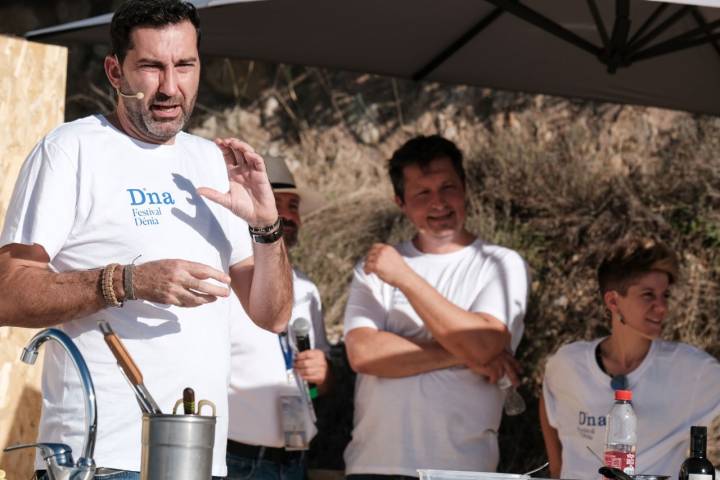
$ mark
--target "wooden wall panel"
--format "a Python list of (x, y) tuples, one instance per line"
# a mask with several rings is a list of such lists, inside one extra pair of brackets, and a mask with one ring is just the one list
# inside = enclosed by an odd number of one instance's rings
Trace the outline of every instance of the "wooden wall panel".
[[(20, 166), (38, 140), (63, 121), (66, 83), (67, 48), (35, 43), (12, 37), (0, 36), (0, 223), (2, 223)], [(34, 334), (34, 330), (0, 326), (0, 448), (16, 443), (35, 442), (41, 403), (40, 387), (41, 359), (33, 366), (26, 365), (19, 361), (21, 349)], [(27, 450), (22, 452), (4, 453), (0, 450), (0, 469), (5, 470), (8, 480), (32, 478), (34, 451)]]

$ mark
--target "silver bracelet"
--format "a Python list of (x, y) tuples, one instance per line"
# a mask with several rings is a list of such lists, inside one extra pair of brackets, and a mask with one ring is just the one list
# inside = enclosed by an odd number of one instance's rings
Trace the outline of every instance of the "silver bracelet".
[(272, 233), (277, 230), (280, 226), (281, 222), (281, 218), (278, 216), (277, 220), (273, 223), (265, 226), (259, 227), (255, 227), (248, 224), (249, 230), (251, 234), (267, 234)]

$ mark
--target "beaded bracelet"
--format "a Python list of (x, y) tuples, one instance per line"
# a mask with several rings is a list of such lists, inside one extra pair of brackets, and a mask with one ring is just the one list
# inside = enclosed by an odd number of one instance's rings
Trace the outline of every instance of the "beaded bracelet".
[(115, 263), (111, 263), (104, 268), (101, 275), (101, 287), (103, 296), (106, 306), (118, 307), (122, 307), (123, 304), (119, 301), (115, 293), (113, 282), (113, 274), (116, 268), (121, 265)]

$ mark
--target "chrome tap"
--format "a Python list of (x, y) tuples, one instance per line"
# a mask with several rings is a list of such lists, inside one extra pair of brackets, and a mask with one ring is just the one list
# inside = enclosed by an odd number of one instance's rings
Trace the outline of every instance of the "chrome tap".
[(71, 448), (65, 444), (55, 443), (40, 443), (16, 445), (3, 449), (7, 452), (24, 448), (36, 447), (40, 449), (41, 455), (47, 466), (48, 475), (50, 480), (91, 480), (94, 476), (96, 468), (93, 458), (97, 429), (97, 411), (94, 385), (85, 361), (77, 347), (68, 335), (58, 329), (50, 328), (37, 333), (22, 351), (21, 360), (28, 364), (34, 364), (38, 355), (38, 350), (42, 344), (51, 339), (59, 343), (69, 356), (75, 366), (82, 383), (85, 407), (86, 433), (82, 455), (75, 464), (73, 461)]

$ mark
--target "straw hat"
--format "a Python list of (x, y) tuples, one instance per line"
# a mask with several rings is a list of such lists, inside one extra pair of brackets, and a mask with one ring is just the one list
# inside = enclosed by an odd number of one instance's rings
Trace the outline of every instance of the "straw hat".
[(269, 155), (264, 155), (264, 157), (268, 177), (274, 192), (280, 193), (284, 192), (297, 194), (300, 198), (300, 206), (299, 211), (300, 215), (306, 215), (318, 209), (324, 205), (325, 201), (321, 195), (314, 191), (297, 187), (293, 176), (283, 159)]

